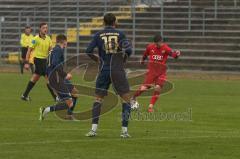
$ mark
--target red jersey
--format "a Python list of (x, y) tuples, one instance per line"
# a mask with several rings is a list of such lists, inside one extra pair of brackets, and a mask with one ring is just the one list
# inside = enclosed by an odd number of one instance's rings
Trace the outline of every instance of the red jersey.
[(149, 59), (148, 64), (148, 68), (150, 72), (157, 73), (166, 73), (166, 68), (167, 70), (166, 64), (168, 57), (171, 56), (175, 58), (177, 57), (177, 55), (167, 44), (163, 43), (159, 49), (156, 44), (152, 43), (154, 44), (149, 44), (146, 49), (142, 58), (143, 58), (144, 61), (148, 56)]

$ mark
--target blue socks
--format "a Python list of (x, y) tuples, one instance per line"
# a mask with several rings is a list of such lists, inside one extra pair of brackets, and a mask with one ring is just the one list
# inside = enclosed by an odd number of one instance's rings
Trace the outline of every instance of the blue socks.
[(68, 112), (67, 113), (68, 115), (72, 115), (75, 107), (77, 103), (77, 98), (76, 97), (72, 97), (73, 102), (73, 106), (70, 108), (68, 108)]
[[(130, 115), (131, 109), (131, 107), (129, 103), (123, 103), (122, 106), (122, 127), (128, 127), (128, 123)], [(98, 124), (99, 121), (99, 117), (101, 112), (101, 106), (102, 104), (98, 102), (96, 102), (93, 104), (92, 115), (92, 124)]]
[(98, 124), (99, 120), (99, 118), (101, 111), (101, 106), (102, 104), (98, 102), (96, 102), (93, 104), (92, 115), (92, 124)]
[(131, 107), (129, 103), (123, 103), (122, 106), (122, 127), (128, 127), (128, 123), (131, 111)]
[(52, 106), (50, 106), (50, 112), (63, 110), (68, 109), (68, 107), (66, 103), (57, 103), (56, 105)]

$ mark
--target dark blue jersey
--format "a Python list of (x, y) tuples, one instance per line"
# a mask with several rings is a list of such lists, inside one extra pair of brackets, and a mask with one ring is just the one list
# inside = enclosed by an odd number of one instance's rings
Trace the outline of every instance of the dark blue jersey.
[(67, 76), (66, 75), (66, 74), (63, 69), (64, 59), (64, 49), (63, 49), (58, 45), (56, 45), (51, 52), (48, 57), (47, 76), (48, 74), (48, 76), (54, 71), (58, 71), (59, 75), (63, 77)]
[(100, 62), (100, 69), (104, 70), (117, 69), (123, 69), (123, 65), (124, 61), (125, 58), (130, 56), (132, 52), (132, 50), (131, 45), (129, 41), (126, 37), (124, 33), (112, 27), (106, 27), (106, 28), (99, 32), (95, 34), (92, 40), (88, 46), (86, 50), (86, 53), (91, 57), (92, 53), (93, 55), (94, 48), (98, 47), (98, 54), (101, 61)]

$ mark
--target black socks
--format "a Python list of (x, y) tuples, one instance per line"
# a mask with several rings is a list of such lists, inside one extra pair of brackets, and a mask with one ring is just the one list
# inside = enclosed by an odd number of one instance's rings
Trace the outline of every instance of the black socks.
[(23, 95), (24, 97), (28, 97), (29, 93), (32, 89), (34, 87), (35, 83), (31, 81), (30, 80), (25, 91)]

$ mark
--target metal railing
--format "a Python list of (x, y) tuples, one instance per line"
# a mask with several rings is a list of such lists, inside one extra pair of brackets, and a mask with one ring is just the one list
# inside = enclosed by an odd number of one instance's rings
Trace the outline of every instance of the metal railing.
[[(193, 9), (198, 7), (194, 6), (196, 1), (192, 0), (180, 1), (176, 1), (176, 3), (184, 3), (183, 11), (169, 11), (168, 0), (138, 0), (124, 1), (114, 4), (109, 0), (99, 0), (99, 4), (93, 5), (88, 3), (84, 4), (79, 0), (71, 1), (73, 4), (63, 5), (61, 1), (50, 0), (33, 7), (28, 7), (28, 6), (14, 10), (8, 11), (0, 10), (0, 36), (0, 53), (18, 51), (19, 46), (19, 37), (25, 24), (30, 24), (33, 28), (33, 32), (36, 33), (38, 29), (38, 23), (42, 21), (48, 22), (50, 34), (67, 33), (69, 28), (76, 28), (76, 41), (75, 45), (69, 46), (68, 53), (73, 54), (82, 52), (85, 44), (82, 44), (88, 40), (84, 41), (85, 37), (81, 35), (81, 26), (91, 22), (98, 17), (100, 17), (104, 14), (109, 11), (116, 13), (119, 16), (130, 13), (131, 18), (128, 17), (121, 19), (120, 25), (123, 26), (123, 29), (132, 40), (134, 52), (144, 48), (146, 46), (139, 47), (137, 43), (141, 37), (149, 37), (148, 33), (160, 33), (164, 38), (166, 33), (171, 31), (173, 32), (179, 29), (168, 29), (171, 25), (182, 26), (176, 22), (177, 23), (172, 24), (167, 21), (176, 21), (182, 18), (168, 17), (172, 14), (178, 14), (184, 17), (183, 21), (187, 23), (182, 24), (185, 28), (180, 30), (192, 31), (196, 27), (200, 27), (199, 31), (200, 31), (204, 37), (206, 34), (206, 22), (210, 19), (215, 20), (219, 18), (219, 15), (228, 13), (219, 13), (221, 7), (218, 0), (214, 0), (214, 4), (212, 6), (202, 7), (203, 8), (200, 12)], [(238, 9), (240, 2), (237, 0), (232, 0), (232, 7)], [(202, 22), (202, 26), (198, 24), (195, 24), (194, 21)], [(12, 32), (5, 30), (9, 30), (12, 29)], [(142, 35), (146, 31), (146, 35)], [(152, 22), (147, 23), (152, 20)]]

